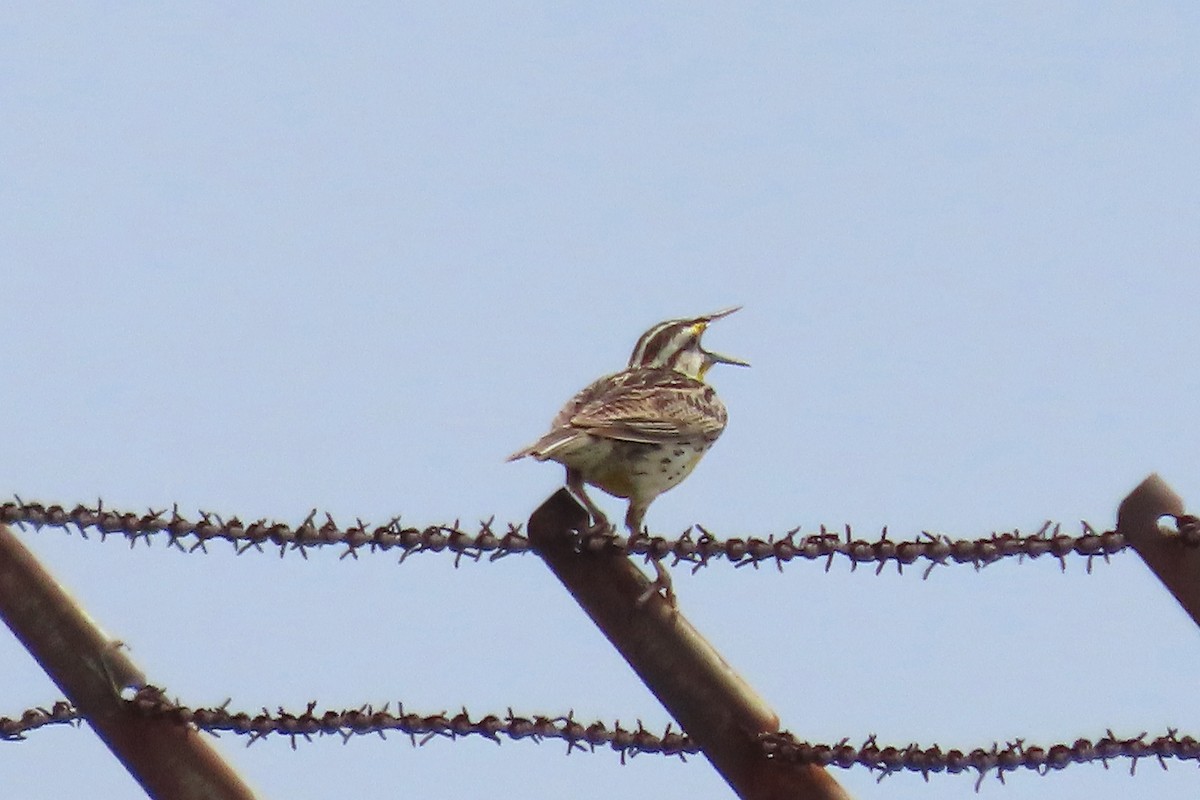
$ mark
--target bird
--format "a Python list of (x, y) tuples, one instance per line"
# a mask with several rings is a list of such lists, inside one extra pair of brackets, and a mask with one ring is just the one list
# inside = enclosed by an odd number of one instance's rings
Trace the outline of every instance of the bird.
[[(553, 419), (549, 431), (533, 443), (507, 456), (509, 462), (528, 457), (561, 463), (566, 469), (566, 488), (586, 507), (592, 522), (588, 532), (613, 532), (606, 516), (586, 493), (585, 483), (629, 501), (624, 523), (631, 534), (638, 534), (651, 501), (683, 481), (725, 429), (728, 411), (704, 378), (714, 364), (749, 366), (746, 361), (705, 350), (700, 340), (710, 324), (739, 310), (739, 306), (700, 316), (657, 323), (640, 336), (624, 370), (597, 379), (570, 399)], [(657, 559), (652, 561), (658, 577), (638, 600), (638, 606), (660, 591), (673, 608), (676, 602), (669, 574)]]

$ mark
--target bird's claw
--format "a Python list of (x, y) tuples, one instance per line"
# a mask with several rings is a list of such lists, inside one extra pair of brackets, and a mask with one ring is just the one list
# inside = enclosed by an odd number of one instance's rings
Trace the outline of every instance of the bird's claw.
[(592, 520), (583, 533), (589, 536), (597, 535), (602, 536), (608, 536), (615, 533), (615, 529), (604, 516)]
[(677, 599), (673, 589), (673, 584), (669, 573), (659, 560), (655, 559), (653, 563), (656, 571), (656, 579), (649, 584), (635, 602), (636, 607), (641, 608), (654, 596), (660, 594), (672, 610), (677, 608)]

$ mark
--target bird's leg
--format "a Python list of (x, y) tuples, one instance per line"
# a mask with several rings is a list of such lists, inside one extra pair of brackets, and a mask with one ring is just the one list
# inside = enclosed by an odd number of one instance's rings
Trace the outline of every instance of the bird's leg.
[(579, 470), (566, 467), (566, 485), (571, 494), (583, 504), (588, 512), (591, 520), (590, 527), (583, 533), (594, 534), (607, 534), (612, 532), (612, 527), (603, 511), (594, 503), (585, 491), (583, 476)]
[[(661, 592), (666, 601), (672, 609), (677, 608), (677, 600), (670, 575), (660, 559), (652, 558), (652, 563), (656, 572), (656, 578), (636, 600), (636, 607), (643, 607), (652, 596)], [(626, 526), (632, 535), (636, 535), (640, 532), (643, 519), (649, 504), (642, 504), (631, 499), (625, 521)]]
[(636, 601), (637, 606), (643, 606), (651, 596), (661, 591), (665, 600), (673, 610), (678, 605), (676, 596), (673, 590), (673, 584), (669, 573), (660, 559), (652, 559), (657, 577)]

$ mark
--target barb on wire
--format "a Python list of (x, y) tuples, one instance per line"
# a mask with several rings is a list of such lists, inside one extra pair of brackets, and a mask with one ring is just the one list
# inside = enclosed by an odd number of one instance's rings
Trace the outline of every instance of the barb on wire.
[[(265, 709), (256, 714), (220, 707), (188, 708), (168, 700), (160, 688), (145, 687), (130, 702), (140, 713), (167, 717), (215, 735), (224, 732), (247, 736), (247, 746), (273, 735), (288, 737), (294, 749), (299, 738), (310, 742), (314, 737), (339, 736), (345, 743), (356, 735), (405, 733), (415, 747), (441, 736), (452, 740), (479, 735), (501, 744), (502, 738), (540, 742), (551, 739), (567, 743), (567, 752), (607, 747), (619, 753), (622, 761), (642, 753), (683, 757), (700, 752), (698, 746), (684, 733), (672, 731), (669, 724), (662, 735), (651, 733), (639, 722), (636, 729), (577, 720), (571, 712), (556, 717), (516, 715), (510, 707), (505, 715), (491, 714), (475, 718), (466, 711), (425, 715), (406, 712), (401, 704), (394, 713), (387, 704), (378, 709), (366, 704), (356, 709), (317, 711), (315, 701), (298, 713), (280, 709), (273, 713)], [(1108, 729), (1102, 738), (1041, 746), (1019, 740), (974, 749), (883, 745), (872, 735), (857, 747), (845, 739), (833, 744), (803, 742), (786, 732), (760, 735), (759, 741), (767, 758), (848, 769), (858, 765), (879, 773), (878, 780), (900, 772), (920, 773), (927, 782), (931, 774), (976, 774), (976, 790), (989, 772), (1003, 782), (1005, 775), (1023, 768), (1043, 775), (1076, 764), (1129, 760), (1132, 775), (1141, 759), (1153, 758), (1166, 770), (1168, 759), (1200, 762), (1200, 739), (1170, 729), (1152, 740), (1145, 731), (1134, 737), (1121, 738)], [(0, 717), (0, 740), (21, 740), (27, 733), (50, 724), (75, 724), (82, 718), (71, 705), (62, 700), (49, 709), (29, 709), (16, 718)]]
[(959, 774), (965, 772), (977, 774), (976, 791), (989, 771), (1003, 783), (1005, 774), (1025, 768), (1041, 775), (1073, 765), (1100, 761), (1107, 770), (1109, 760), (1128, 759), (1132, 776), (1140, 759), (1155, 758), (1163, 770), (1167, 769), (1167, 759), (1198, 761), (1200, 757), (1200, 741), (1189, 735), (1180, 737), (1175, 729), (1149, 740), (1145, 731), (1134, 737), (1120, 738), (1110, 730), (1096, 742), (1081, 738), (1072, 743), (1059, 743), (1048, 746), (1030, 745), (1020, 738), (1002, 747), (995, 743), (989, 748), (943, 750), (937, 744), (924, 748), (914, 743), (903, 747), (879, 745), (873, 735), (857, 748), (844, 739), (835, 745), (815, 744), (798, 741), (789, 733), (763, 735), (760, 739), (769, 757), (825, 766), (851, 767), (857, 764), (880, 772), (878, 780), (901, 771), (920, 772), (927, 782), (931, 773)]
[[(622, 762), (643, 752), (683, 757), (700, 752), (698, 746), (686, 735), (671, 730), (670, 723), (662, 734), (653, 734), (639, 722), (636, 728), (623, 727), (619, 722), (610, 727), (599, 721), (585, 723), (575, 719), (573, 711), (553, 718), (541, 715), (517, 716), (510, 707), (504, 716), (491, 714), (473, 719), (465, 708), (454, 714), (443, 712), (425, 715), (406, 712), (401, 703), (393, 713), (388, 703), (378, 709), (366, 704), (355, 709), (318, 711), (313, 701), (300, 714), (280, 709), (273, 713), (264, 708), (259, 714), (229, 710), (226, 704), (209, 708), (189, 708), (168, 700), (161, 689), (150, 686), (142, 688), (129, 702), (140, 713), (165, 717), (216, 735), (225, 732), (248, 736), (247, 746), (273, 734), (289, 737), (294, 750), (300, 738), (310, 742), (314, 737), (337, 735), (345, 742), (357, 735), (376, 734), (382, 737), (393, 731), (408, 735), (413, 746), (423, 745), (437, 736), (453, 739), (477, 736), (501, 743), (501, 735), (511, 740), (558, 740), (567, 743), (567, 752), (607, 746), (620, 754)], [(0, 717), (0, 740), (21, 740), (29, 732), (50, 724), (77, 723), (83, 718), (71, 704), (61, 700), (50, 710), (39, 708), (27, 710), (17, 718)]]
[(51, 725), (77, 725), (80, 720), (79, 714), (69, 702), (60, 699), (50, 708), (37, 707), (28, 709), (16, 718), (0, 717), (0, 740), (7, 741), (23, 740), (26, 733)]
[[(454, 553), (456, 564), (463, 558), (493, 560), (531, 551), (521, 524), (506, 523), (502, 530), (493, 517), (468, 530), (458, 523), (417, 527), (403, 525), (399, 517), (374, 527), (358, 519), (354, 525), (341, 528), (328, 513), (318, 525), (316, 509), (297, 527), (263, 519), (246, 524), (236, 517), (225, 518), (210, 512), (201, 512), (195, 521), (180, 514), (177, 508), (139, 513), (78, 505), (72, 508), (15, 500), (0, 504), (0, 523), (67, 529), (74, 527), (86, 538), (89, 531), (126, 538), (132, 548), (139, 541), (159, 540), (184, 552), (206, 551), (209, 541), (229, 541), (238, 553), (276, 545), (280, 554), (325, 546), (344, 546), (341, 557), (358, 557), (360, 552), (400, 550), (402, 560), (421, 552)], [(1005, 558), (1055, 558), (1065, 570), (1067, 556), (1085, 557), (1090, 572), (1093, 560), (1124, 551), (1128, 546), (1123, 535), (1113, 530), (1099, 532), (1084, 521), (1080, 535), (1064, 533), (1060, 524), (1047, 522), (1033, 535), (1010, 530), (975, 539), (958, 539), (927, 533), (914, 540), (891, 540), (885, 527), (877, 540), (856, 538), (848, 524), (841, 533), (821, 526), (816, 533), (802, 534), (799, 527), (779, 536), (720, 539), (698, 524), (674, 539), (644, 533), (629, 537), (612, 534), (580, 534), (579, 547), (586, 550), (615, 549), (650, 560), (664, 560), (691, 565), (693, 572), (721, 559), (739, 567), (773, 563), (778, 568), (794, 560), (824, 560), (827, 571), (836, 559), (847, 559), (855, 569), (860, 564), (875, 564), (877, 574), (891, 562), (900, 570), (919, 561), (927, 562), (925, 576), (937, 565), (970, 564), (977, 569)], [(1200, 519), (1183, 515), (1176, 520), (1181, 541), (1190, 546), (1200, 545)]]

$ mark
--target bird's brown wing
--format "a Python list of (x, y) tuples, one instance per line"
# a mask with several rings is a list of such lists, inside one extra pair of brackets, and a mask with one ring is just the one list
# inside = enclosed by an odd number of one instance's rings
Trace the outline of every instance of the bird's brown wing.
[(636, 442), (659, 443), (697, 436), (716, 438), (725, 428), (727, 413), (711, 386), (670, 370), (631, 370), (601, 380), (581, 392), (560, 414), (565, 420), (555, 419), (561, 426), (607, 438)]
[(534, 443), (508, 456), (509, 461), (529, 456), (542, 460), (553, 457), (554, 452), (573, 443), (584, 433), (611, 439), (652, 444), (699, 436), (713, 440), (724, 430), (727, 414), (724, 406), (707, 384), (667, 369), (634, 369), (600, 378), (581, 391), (564, 406), (555, 417), (548, 432)]
[(533, 443), (509, 455), (506, 460), (512, 461), (531, 456), (542, 461), (559, 448), (568, 444), (583, 433), (571, 425), (571, 418), (581, 409), (586, 407), (602, 394), (626, 373), (619, 373), (600, 378), (580, 391), (560, 409), (551, 423), (550, 430)]

